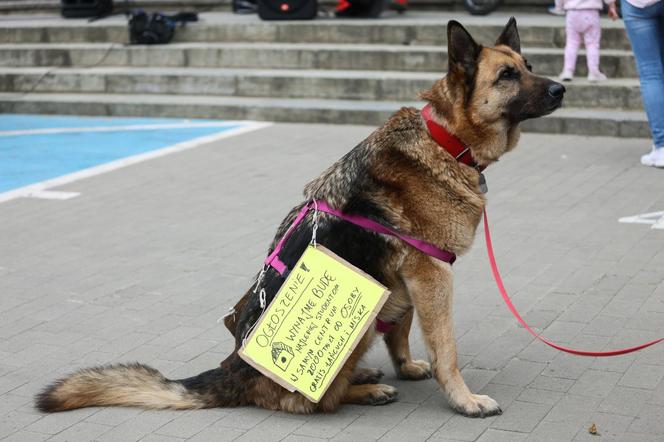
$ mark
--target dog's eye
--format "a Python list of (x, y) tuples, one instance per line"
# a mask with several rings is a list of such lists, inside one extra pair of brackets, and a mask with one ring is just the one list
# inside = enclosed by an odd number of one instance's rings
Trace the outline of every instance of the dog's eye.
[(510, 67), (507, 67), (502, 71), (500, 75), (500, 79), (513, 79), (518, 78), (518, 71)]

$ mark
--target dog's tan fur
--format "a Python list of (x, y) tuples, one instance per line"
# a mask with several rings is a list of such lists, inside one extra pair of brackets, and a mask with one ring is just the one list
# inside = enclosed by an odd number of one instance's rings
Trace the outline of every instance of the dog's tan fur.
[[(364, 206), (378, 207), (380, 220), (403, 232), (461, 256), (471, 245), (484, 208), (485, 198), (479, 187), (479, 171), (460, 163), (431, 138), (418, 109), (404, 107), (358, 146), (305, 187), (305, 200), (320, 199), (343, 211), (360, 201), (355, 213), (363, 214)], [(135, 405), (150, 408), (193, 408), (250, 404), (274, 410), (302, 413), (334, 411), (341, 403), (382, 404), (393, 401), (397, 393), (393, 387), (377, 383), (382, 374), (379, 370), (357, 368), (358, 363), (378, 333), (371, 329), (365, 334), (319, 403), (315, 404), (298, 393), (291, 393), (253, 370), (236, 355), (242, 338), (261, 313), (254, 295), (249, 290), (235, 307), (238, 314), (227, 318), (226, 325), (236, 337), (236, 350), (216, 369), (183, 381), (169, 381), (151, 369), (140, 366), (131, 374), (116, 366), (84, 371), (59, 381), (44, 392), (39, 399), (40, 409), (51, 411), (94, 405)], [(379, 316), (380, 320), (398, 323), (384, 338), (398, 378), (417, 380), (434, 376), (454, 409), (468, 416), (487, 416), (501, 412), (498, 403), (488, 396), (473, 394), (466, 385), (457, 366), (456, 343), (452, 318), (453, 274), (451, 265), (437, 260), (393, 238), (378, 237), (363, 231), (346, 230), (366, 242), (366, 253), (375, 253), (377, 257), (362, 261), (364, 253), (342, 238), (331, 236), (329, 227), (343, 228), (333, 216), (321, 215), (322, 241), (335, 242), (340, 255), (373, 268), (376, 277), (392, 291)], [(559, 106), (564, 88), (549, 80), (533, 75), (521, 53), (516, 23), (512, 18), (492, 49), (476, 44), (462, 26), (455, 22), (448, 24), (449, 73), (420, 96), (432, 106), (434, 118), (469, 147), (475, 162), (487, 167), (516, 146), (519, 136), (518, 122), (550, 113)], [(431, 362), (414, 360), (410, 353), (408, 337), (414, 313), (418, 316)], [(301, 206), (294, 208), (282, 223), (274, 241), (281, 237)], [(279, 276), (269, 272), (265, 280), (276, 282)]]

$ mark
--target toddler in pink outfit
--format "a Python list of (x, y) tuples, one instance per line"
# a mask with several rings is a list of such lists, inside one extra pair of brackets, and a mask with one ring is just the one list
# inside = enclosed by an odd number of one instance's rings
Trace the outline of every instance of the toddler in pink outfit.
[[(555, 0), (556, 9), (566, 11), (566, 43), (563, 70), (559, 78), (564, 81), (572, 81), (578, 52), (582, 37), (585, 46), (589, 81), (603, 81), (607, 78), (599, 69), (599, 55), (601, 33), (600, 20), (600, 12), (603, 7), (602, 0)], [(618, 17), (615, 4), (615, 0), (604, 0), (609, 8), (609, 16), (615, 21)]]

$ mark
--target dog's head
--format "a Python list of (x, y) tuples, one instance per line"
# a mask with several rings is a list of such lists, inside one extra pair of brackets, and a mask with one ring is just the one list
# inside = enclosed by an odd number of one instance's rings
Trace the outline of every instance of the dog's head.
[(476, 122), (492, 122), (502, 120), (509, 125), (515, 125), (522, 121), (546, 115), (561, 106), (565, 90), (562, 85), (547, 78), (533, 74), (530, 65), (522, 55), (516, 20), (512, 16), (495, 43), (495, 47), (484, 47), (478, 44), (461, 24), (455, 21), (450, 21), (447, 28), (449, 65), (448, 78), (448, 88), (453, 88), (458, 99), (463, 100), (466, 113)]

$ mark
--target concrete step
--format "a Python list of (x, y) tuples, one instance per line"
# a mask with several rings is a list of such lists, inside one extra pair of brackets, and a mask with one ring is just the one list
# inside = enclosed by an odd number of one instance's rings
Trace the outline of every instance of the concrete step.
[[(159, 46), (126, 46), (118, 44), (84, 43), (68, 44), (53, 43), (49, 44), (0, 44), (0, 66), (9, 67), (49, 66), (58, 67), (86, 67), (109, 66), (153, 67), (251, 68), (274, 69), (380, 70), (418, 72), (442, 72), (446, 67), (446, 48), (438, 46), (409, 46), (366, 44), (243, 43), (182, 43)], [(606, 49), (602, 52), (601, 65), (603, 71), (611, 78), (633, 78), (637, 76), (633, 55), (629, 50)], [(562, 70), (563, 50), (556, 48), (531, 48), (524, 48), (524, 54), (539, 74), (556, 75)], [(584, 77), (587, 73), (584, 52), (581, 51), (577, 65), (577, 74)]]
[[(150, 10), (167, 8), (172, 9), (186, 8), (189, 10), (209, 10), (210, 8), (217, 7), (222, 3), (228, 7), (231, 1), (209, 0), (133, 0), (129, 3), (131, 8), (141, 8)], [(0, 14), (18, 14), (27, 12), (36, 13), (59, 13), (61, 9), (61, 0), (3, 0), (0, 4)], [(115, 11), (124, 9), (124, 0), (115, 0)]]
[[(416, 99), (418, 92), (428, 88), (444, 74), (426, 72), (377, 71), (226, 69), (204, 68), (148, 68), (99, 67), (89, 68), (0, 68), (0, 92), (43, 92), (76, 93), (214, 95), (222, 96), (390, 101), (407, 101)], [(633, 109), (642, 109), (638, 79), (611, 79), (603, 83), (591, 83), (581, 78), (565, 84), (568, 89), (565, 104), (571, 107)]]
[[(501, 10), (485, 17), (476, 17), (460, 12), (410, 12), (401, 16), (389, 15), (379, 20), (358, 19), (354, 20), (329, 18), (312, 21), (285, 21), (267, 22), (261, 21), (254, 15), (237, 15), (226, 13), (201, 13), (199, 22), (178, 29), (175, 36), (175, 42), (253, 42), (371, 44), (426, 45), (444, 46), (446, 42), (446, 24), (449, 19), (460, 20), (478, 41), (487, 44), (492, 44), (511, 14), (517, 16), (522, 45), (526, 47), (565, 47), (565, 18), (543, 14), (531, 14), (519, 12), (505, 12)], [(90, 23), (85, 20), (66, 20), (53, 15), (26, 19), (5, 20), (0, 28), (0, 43), (128, 43), (126, 19), (121, 15)], [(622, 23), (602, 19), (602, 49), (630, 49)]]
[[(422, 106), (417, 102), (333, 100), (269, 98), (257, 97), (233, 97), (173, 95), (103, 94), (32, 94), (0, 93), (0, 112), (93, 115), (134, 116), (156, 115), (170, 117), (269, 120), (269, 121), (379, 125), (401, 106)], [(537, 132), (628, 137), (649, 137), (649, 132), (645, 113), (636, 111), (618, 111), (607, 109), (595, 109), (590, 111), (586, 109), (569, 108), (560, 110), (545, 118), (526, 122), (523, 126), (525, 130)]]

